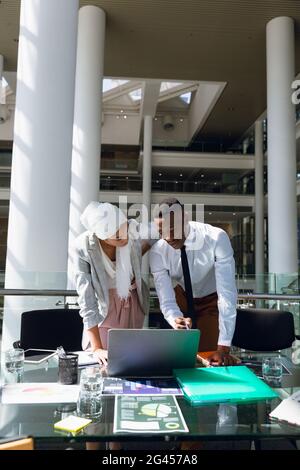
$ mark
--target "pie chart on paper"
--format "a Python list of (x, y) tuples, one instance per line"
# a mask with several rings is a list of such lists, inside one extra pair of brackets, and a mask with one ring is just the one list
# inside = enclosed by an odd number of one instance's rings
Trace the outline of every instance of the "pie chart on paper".
[(141, 414), (151, 417), (164, 418), (168, 417), (172, 412), (172, 408), (170, 406), (162, 404), (154, 403), (150, 403), (143, 405), (141, 409)]

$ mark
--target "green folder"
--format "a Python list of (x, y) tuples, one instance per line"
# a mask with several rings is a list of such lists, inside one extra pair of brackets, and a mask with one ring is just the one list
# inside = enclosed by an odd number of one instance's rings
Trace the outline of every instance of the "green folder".
[(254, 374), (250, 369), (245, 366), (226, 366), (224, 367), (216, 367), (185, 369), (175, 369), (174, 374), (178, 381), (183, 391), (185, 398), (193, 405), (230, 402), (239, 403), (278, 398), (278, 394)]

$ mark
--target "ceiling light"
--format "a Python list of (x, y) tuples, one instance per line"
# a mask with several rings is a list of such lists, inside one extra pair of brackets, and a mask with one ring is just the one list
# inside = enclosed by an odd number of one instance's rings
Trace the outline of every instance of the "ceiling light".
[(117, 114), (116, 119), (119, 119), (121, 117), (118, 115)]
[(180, 176), (181, 177), (184, 175), (181, 173)]
[(233, 216), (237, 215), (235, 214), (237, 213), (233, 213)]
[(159, 119), (156, 117), (153, 119), (156, 121)]
[(122, 113), (125, 111), (122, 109), (119, 111)]
[(195, 182), (194, 184), (197, 185), (199, 183)]
[(217, 182), (214, 182), (214, 185), (217, 185)]
[(128, 180), (128, 176), (126, 176), (126, 180)]
[(205, 177), (204, 176), (204, 174), (201, 174), (201, 178)]
[(122, 116), (125, 118), (123, 119), (127, 119), (127, 115)]
[(180, 118), (180, 122), (183, 122), (185, 120), (182, 118)]
[(110, 179), (112, 177), (108, 176), (107, 179)]
[(209, 215), (212, 215), (212, 212), (209, 212)]
[(162, 175), (162, 173), (159, 173), (160, 178)]
[(175, 181), (176, 184), (178, 184), (178, 181)]
[(156, 184), (160, 183), (159, 182), (159, 180), (156, 180)]

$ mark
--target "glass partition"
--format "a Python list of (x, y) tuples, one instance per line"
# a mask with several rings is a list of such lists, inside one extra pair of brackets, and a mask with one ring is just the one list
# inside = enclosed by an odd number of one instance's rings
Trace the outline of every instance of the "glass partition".
[[(210, 181), (202, 181), (201, 176), (192, 180), (182, 178), (174, 179), (175, 178), (163, 179), (152, 179), (152, 192), (159, 192), (194, 193), (208, 193), (249, 195), (254, 194), (254, 175), (250, 175), (245, 178), (238, 179), (237, 177), (235, 181), (222, 181), (222, 179), (215, 177)], [(142, 180), (141, 176), (101, 175), (100, 182), (100, 190), (113, 191), (142, 191)]]
[[(57, 273), (23, 272), (13, 288), (18, 289), (29, 289), (35, 292), (29, 295), (22, 295), (22, 290), (16, 295), (5, 295), (5, 301), (4, 296), (0, 294), (0, 335), (2, 332), (4, 311), (8, 319), (7, 325), (11, 325), (10, 318), (14, 319), (18, 324), (21, 311), (37, 309), (62, 308), (78, 308), (76, 291), (73, 284), (71, 289), (67, 289), (68, 284), (67, 273), (63, 272)], [(245, 308), (268, 308), (272, 309), (290, 311), (294, 316), (296, 334), (300, 334), (300, 307), (299, 282), (298, 273), (293, 275), (274, 274), (252, 275), (236, 275), (236, 283), (239, 296), (238, 305)], [(169, 326), (163, 320), (152, 276), (143, 275), (144, 279), (149, 285), (150, 291), (149, 325), (154, 327)], [(4, 271), (0, 271), (0, 288), (4, 289)], [(250, 297), (255, 294), (267, 295), (268, 299), (257, 299)]]

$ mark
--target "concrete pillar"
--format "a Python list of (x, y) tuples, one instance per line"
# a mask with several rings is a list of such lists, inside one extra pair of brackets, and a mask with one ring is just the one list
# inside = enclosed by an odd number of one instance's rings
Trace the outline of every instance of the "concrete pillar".
[[(143, 189), (142, 198), (143, 208), (147, 209), (148, 213), (148, 222), (152, 221), (151, 220), (151, 205), (152, 183), (152, 145), (153, 123), (153, 117), (150, 115), (144, 115), (144, 129), (143, 152)], [(149, 280), (149, 258), (148, 254), (143, 255), (142, 267), (142, 271), (144, 279), (148, 284)], [(148, 325), (148, 315), (146, 315), (144, 325), (146, 328)], [(142, 222), (146, 222), (145, 218)]]
[(292, 18), (286, 17), (279, 17), (271, 20), (267, 25), (267, 99), (268, 121), (268, 225), (269, 243), (269, 273), (275, 273), (276, 277), (281, 273), (285, 275), (298, 272), (297, 225), (296, 175), (295, 108), (291, 100), (291, 84), (295, 77), (294, 30), (294, 22)]
[(102, 91), (102, 85), (104, 61), (105, 21), (105, 12), (97, 6), (85, 6), (79, 10), (75, 92), (74, 122), (73, 131), (72, 173), (70, 197), (69, 244), (69, 288), (74, 288), (72, 265), (72, 248), (75, 238), (85, 230), (80, 221), (81, 214), (90, 201), (99, 199), (99, 189), (101, 142)]
[(255, 126), (255, 262), (256, 284), (256, 292), (263, 292), (264, 284), (263, 280), (264, 270), (264, 161), (263, 138), (263, 121), (256, 121)]
[(144, 118), (144, 131), (143, 154), (143, 203), (147, 208), (150, 219), (151, 198), (152, 188), (152, 144), (153, 122), (153, 117), (147, 114)]
[[(21, 5), (17, 79), (17, 87), (10, 197), (10, 201), (5, 284), (5, 288), (40, 288), (65, 289), (66, 285), (71, 168), (72, 138), (78, 9), (79, 0), (22, 0)], [(13, 341), (19, 339), (20, 317), (22, 310), (55, 306), (55, 298), (6, 297), (5, 301), (2, 349), (11, 347)]]

